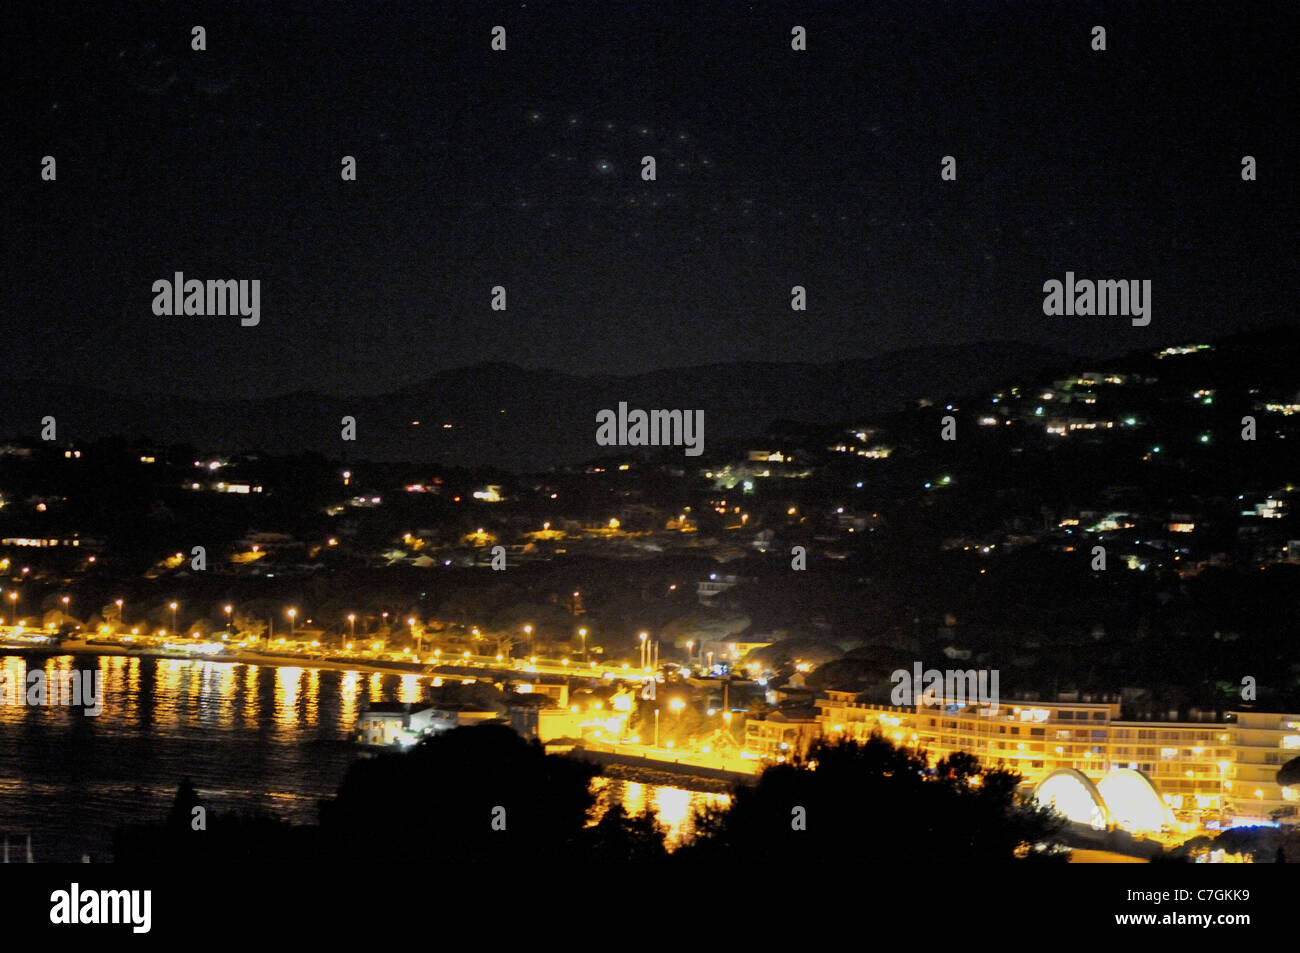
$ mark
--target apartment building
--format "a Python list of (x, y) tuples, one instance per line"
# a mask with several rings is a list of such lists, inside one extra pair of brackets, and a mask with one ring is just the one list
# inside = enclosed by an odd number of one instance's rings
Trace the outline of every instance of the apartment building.
[(1282, 764), (1300, 754), (1300, 714), (1228, 712), (1221, 721), (1122, 721), (1120, 702), (1040, 701), (1007, 702), (988, 712), (977, 705), (936, 708), (858, 703), (853, 692), (828, 691), (815, 703), (823, 736), (863, 739), (876, 731), (898, 744), (926, 750), (932, 762), (958, 750), (969, 752), (988, 765), (1004, 765), (1019, 772), (1028, 784), (1037, 784), (1056, 770), (1074, 769), (1095, 783), (1116, 769), (1137, 770), (1147, 777), (1178, 821), (1194, 825), (1233, 820), (1237, 823), (1268, 821), (1274, 811), (1291, 809), (1300, 818), (1300, 787), (1281, 788), (1275, 775)]

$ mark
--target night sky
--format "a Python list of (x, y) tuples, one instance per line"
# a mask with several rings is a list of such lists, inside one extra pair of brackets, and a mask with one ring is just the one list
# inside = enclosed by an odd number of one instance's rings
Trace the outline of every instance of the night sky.
[[(6, 137), (5, 376), (69, 381), (119, 390), (242, 396), (311, 388), (341, 394), (382, 392), (446, 369), (491, 360), (591, 375), (740, 360), (828, 361), (929, 344), (1015, 338), (1076, 353), (1110, 353), (1296, 320), (1295, 3), (1143, 3), (516, 3), (287, 3), (30, 5), (8, 15), (17, 47), (16, 135)], [(1152, 280), (1153, 322), (1137, 329), (1124, 317), (1044, 317), (1042, 283), (1070, 271), (1084, 277)], [(261, 280), (261, 325), (241, 328), (237, 317), (155, 317), (151, 284), (178, 271), (189, 277)], [(793, 284), (808, 287), (808, 312), (789, 309)], [(507, 287), (509, 311), (491, 311), (489, 288)], [(792, 25), (808, 28), (808, 52), (790, 50)], [(341, 156), (357, 157), (357, 182), (340, 181)], [(1256, 156), (1259, 181), (1241, 181), (1241, 157)], [(958, 181), (940, 181), (941, 156), (956, 157)], [(640, 180), (643, 154), (657, 157), (658, 181)], [(507, 27), (507, 52), (489, 49), (493, 25)], [(57, 158), (57, 182), (40, 181), (44, 154)], [(192, 25), (207, 28), (207, 51), (190, 50)], [(1089, 48), (1096, 24), (1107, 27), (1107, 51)]]

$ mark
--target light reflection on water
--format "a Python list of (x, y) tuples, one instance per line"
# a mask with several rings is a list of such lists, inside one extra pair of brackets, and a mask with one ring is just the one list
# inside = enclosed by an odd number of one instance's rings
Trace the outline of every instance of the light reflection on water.
[[(0, 673), (10, 685), (25, 686), (28, 670), (42, 669), (50, 681), (61, 672), (102, 672), (102, 714), (88, 718), (80, 707), (8, 705), (0, 693), (0, 833), (31, 833), (37, 861), (75, 861), (88, 852), (95, 861), (110, 861), (112, 827), (125, 822), (152, 822), (166, 815), (182, 777), (190, 777), (211, 811), (261, 811), (297, 823), (316, 823), (319, 801), (332, 796), (357, 751), (346, 739), (363, 707), (382, 701), (419, 701), (428, 680), (419, 676), (127, 656), (55, 656), (44, 658), (0, 655)], [(631, 815), (653, 805), (668, 828), (672, 846), (691, 833), (694, 808), (726, 797), (600, 777), (592, 783), (601, 804), (620, 797)]]
[(628, 814), (634, 816), (644, 813), (648, 807), (654, 810), (661, 825), (666, 828), (666, 844), (671, 851), (692, 837), (694, 833), (695, 810), (710, 806), (725, 807), (730, 803), (729, 795), (695, 791), (669, 786), (651, 785), (629, 780), (599, 776), (592, 780), (592, 788), (598, 799), (590, 819), (593, 824), (598, 821), (613, 799), (621, 800)]

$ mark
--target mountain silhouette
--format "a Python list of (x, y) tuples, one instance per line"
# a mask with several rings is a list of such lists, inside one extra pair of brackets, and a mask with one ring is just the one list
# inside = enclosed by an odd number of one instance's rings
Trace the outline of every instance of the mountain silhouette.
[[(921, 397), (939, 398), (980, 391), (1006, 379), (1070, 360), (1066, 355), (1017, 342), (919, 347), (867, 359), (849, 359), (829, 364), (745, 362), (665, 369), (628, 376), (581, 376), (490, 362), (437, 373), (421, 382), (378, 395), (346, 396), (308, 391), (233, 401), (118, 393), (71, 384), (13, 381), (0, 412), (0, 433), (31, 436), (40, 432), (42, 417), (54, 416), (60, 441), (92, 440), (116, 434), (166, 443), (187, 443), (206, 450), (289, 452), (309, 450), (351, 460), (410, 461), (529, 470), (580, 462), (608, 452), (595, 444), (596, 412), (626, 402), (629, 408), (705, 410), (705, 449), (759, 437), (774, 420), (828, 424), (897, 409)], [(356, 442), (341, 441), (341, 419), (356, 418)]]

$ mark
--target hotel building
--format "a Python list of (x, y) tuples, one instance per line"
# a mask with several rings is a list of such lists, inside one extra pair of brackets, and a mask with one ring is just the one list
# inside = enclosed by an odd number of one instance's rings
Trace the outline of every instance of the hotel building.
[(1036, 784), (1059, 769), (1075, 769), (1095, 783), (1117, 768), (1142, 771), (1179, 821), (1195, 825), (1232, 818), (1236, 824), (1269, 820), (1273, 811), (1300, 809), (1300, 787), (1282, 788), (1275, 779), (1280, 765), (1300, 754), (1300, 714), (1229, 712), (1220, 720), (1174, 721), (1124, 721), (1119, 702), (1041, 701), (1008, 702), (986, 712), (977, 705), (939, 707), (881, 705), (858, 702), (853, 692), (829, 691), (816, 702), (821, 736), (864, 739), (877, 730), (897, 744), (926, 750), (932, 762), (958, 750), (972, 753), (987, 765), (1004, 765), (1019, 772), (1027, 784)]

